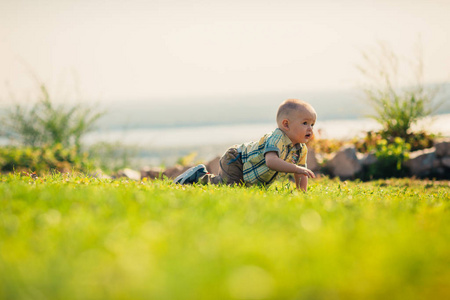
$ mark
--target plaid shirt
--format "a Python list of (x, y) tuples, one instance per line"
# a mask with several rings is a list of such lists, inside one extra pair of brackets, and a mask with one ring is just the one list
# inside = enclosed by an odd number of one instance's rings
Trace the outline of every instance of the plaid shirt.
[[(237, 148), (241, 155), (243, 166), (243, 173), (244, 181), (249, 184), (269, 185), (276, 179), (279, 174), (277, 171), (269, 169), (265, 160), (265, 154), (272, 151), (277, 152), (278, 156), (285, 161), (301, 166), (306, 167), (307, 148), (305, 144), (298, 144), (294, 145), (283, 131), (278, 128), (272, 132), (265, 135), (257, 142), (246, 143), (238, 146)], [(282, 176), (287, 176), (285, 172)]]

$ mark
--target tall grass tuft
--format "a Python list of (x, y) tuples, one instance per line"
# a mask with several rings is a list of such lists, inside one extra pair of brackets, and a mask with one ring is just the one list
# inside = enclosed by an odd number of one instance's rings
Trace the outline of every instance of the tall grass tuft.
[[(424, 83), (424, 73), (422, 53), (419, 49), (415, 59), (408, 64), (402, 59), (387, 45), (380, 42), (377, 48), (370, 52), (366, 51), (362, 53), (364, 62), (357, 66), (366, 82), (363, 87), (366, 98), (370, 104), (374, 109), (375, 113), (370, 116), (378, 122), (382, 127), (382, 133), (384, 138), (394, 139), (396, 136), (407, 140), (413, 135), (411, 128), (419, 119), (429, 116), (438, 109), (439, 104), (434, 104), (437, 96), (440, 90), (439, 87), (426, 87)], [(412, 78), (407, 79), (411, 74)]]
[(40, 84), (40, 93), (36, 102), (30, 105), (26, 105), (18, 102), (1, 118), (2, 134), (24, 146), (38, 147), (49, 146), (51, 147), (60, 144), (64, 147), (74, 147), (78, 153), (81, 149), (82, 137), (94, 128), (94, 124), (104, 113), (96, 111), (93, 107), (80, 104), (74, 105), (60, 104), (56, 104), (50, 96), (48, 90), (44, 84)]

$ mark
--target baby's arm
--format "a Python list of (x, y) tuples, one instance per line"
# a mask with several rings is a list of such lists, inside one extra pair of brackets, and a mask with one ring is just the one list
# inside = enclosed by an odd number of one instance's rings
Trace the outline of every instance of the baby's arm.
[(294, 176), (296, 184), (297, 189), (301, 189), (306, 192), (307, 190), (308, 181), (308, 177), (304, 175), (296, 174), (294, 174)]
[[(310, 170), (285, 161), (278, 157), (278, 153), (270, 151), (272, 152), (266, 152), (265, 157), (266, 163), (269, 168), (276, 171), (281, 172), (292, 173), (296, 175), (303, 175), (302, 179), (310, 177), (315, 178), (314, 173)], [(300, 181), (300, 187), (304, 186)], [(307, 180), (305, 180), (306, 184), (307, 186)]]

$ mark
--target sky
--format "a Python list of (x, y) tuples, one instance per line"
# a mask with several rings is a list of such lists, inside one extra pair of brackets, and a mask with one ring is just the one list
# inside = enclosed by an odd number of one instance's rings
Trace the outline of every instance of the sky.
[(86, 98), (102, 101), (206, 97), (272, 93), (287, 91), (343, 89), (356, 87), (361, 76), (355, 67), (361, 60), (361, 52), (375, 46), (379, 40), (389, 44), (396, 53), (410, 58), (419, 40), (422, 47), (426, 82), (450, 81), (450, 0), (380, 0), (376, 1), (360, 0), (282, 0), (278, 1), (256, 0), (125, 0), (0, 0), (0, 99), (4, 99), (11, 91), (20, 96), (36, 89), (36, 77), (53, 91), (76, 89)]

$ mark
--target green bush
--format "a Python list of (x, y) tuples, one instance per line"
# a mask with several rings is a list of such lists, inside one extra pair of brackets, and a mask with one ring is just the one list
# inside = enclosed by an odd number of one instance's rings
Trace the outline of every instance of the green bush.
[(0, 116), (0, 135), (9, 138), (11, 146), (0, 148), (0, 172), (10, 172), (16, 170), (42, 173), (54, 170), (62, 172), (73, 171), (86, 171), (93, 167), (92, 160), (88, 158), (88, 154), (83, 152), (85, 148), (82, 144), (82, 139), (89, 131), (93, 130), (95, 123), (103, 114), (87, 104), (80, 103), (76, 104), (58, 103), (50, 95), (45, 85), (39, 82), (39, 93), (35, 102), (30, 104), (13, 99), (11, 108)]
[(0, 147), (0, 170), (2, 173), (7, 172), (20, 171), (41, 173), (47, 173), (51, 171), (66, 172), (85, 172), (90, 170), (95, 166), (88, 158), (88, 153), (80, 154), (75, 147), (69, 148), (63, 147), (61, 143), (56, 145), (45, 147), (13, 147), (15, 146)]
[(414, 133), (407, 136), (406, 141), (407, 143), (411, 145), (411, 151), (413, 151), (425, 149), (430, 148), (434, 146), (434, 141), (438, 136), (438, 135), (430, 133), (428, 133), (424, 131), (419, 131), (421, 132), (414, 132)]
[(363, 88), (366, 98), (375, 111), (370, 117), (376, 120), (382, 127), (382, 137), (389, 140), (396, 137), (400, 137), (406, 140), (412, 135), (411, 129), (412, 125), (422, 118), (430, 115), (440, 106), (434, 100), (438, 93), (439, 89), (434, 87), (427, 87), (424, 85), (423, 72), (423, 61), (421, 53), (419, 51), (416, 58), (416, 64), (409, 64), (410, 70), (404, 73), (413, 76), (412, 82), (406, 82), (405, 76), (399, 72), (404, 63), (387, 45), (380, 43), (378, 48), (374, 51), (370, 53), (364, 51), (363, 56), (364, 62), (358, 66), (358, 68), (366, 82)]
[(40, 88), (40, 93), (37, 101), (31, 105), (26, 105), (22, 103), (16, 102), (11, 110), (7, 111), (0, 121), (2, 128), (0, 134), (16, 141), (21, 145), (33, 147), (44, 147), (48, 145), (54, 146), (59, 144), (66, 148), (74, 148), (80, 153), (82, 137), (88, 132), (92, 130), (95, 123), (102, 115), (102, 112), (96, 112), (93, 108), (86, 105), (67, 105), (66, 103), (57, 105), (50, 96), (45, 85), (41, 83)]
[(377, 159), (376, 163), (369, 165), (367, 174), (365, 176), (370, 177), (365, 179), (388, 178), (393, 177), (402, 177), (407, 176), (408, 172), (407, 168), (404, 166), (404, 162), (409, 158), (409, 152), (411, 148), (410, 144), (405, 142), (402, 138), (397, 137), (390, 143), (385, 139), (377, 140), (375, 147), (369, 150), (373, 151)]

